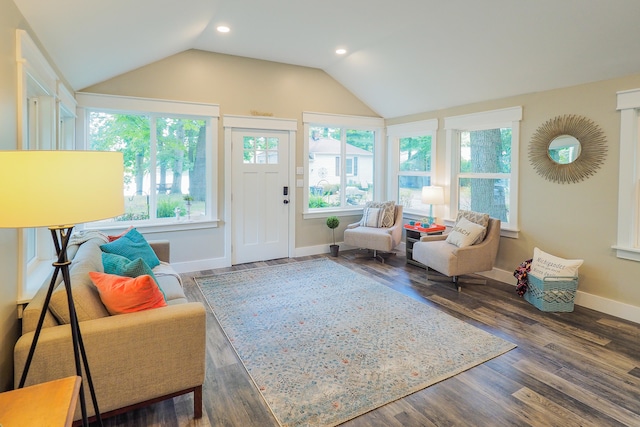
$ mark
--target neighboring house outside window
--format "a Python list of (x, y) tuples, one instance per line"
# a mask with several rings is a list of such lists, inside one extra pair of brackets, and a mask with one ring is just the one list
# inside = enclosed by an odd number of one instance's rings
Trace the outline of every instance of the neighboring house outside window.
[(374, 118), (332, 115), (313, 113), (303, 113), (305, 129), (305, 155), (306, 170), (305, 213), (320, 212), (331, 210), (348, 210), (360, 208), (375, 198), (377, 184), (380, 179), (378, 161), (383, 120)]
[[(389, 152), (390, 197), (395, 199), (397, 203), (403, 206), (403, 214), (411, 215), (424, 216), (430, 211), (430, 206), (422, 203), (421, 193), (424, 186), (436, 185), (435, 180), (436, 136), (438, 125), (437, 119), (433, 119), (396, 125), (387, 126), (387, 132)], [(435, 212), (439, 209), (434, 206)]]
[(216, 208), (212, 190), (217, 186), (212, 182), (215, 146), (218, 112), (218, 107), (213, 105), (86, 94), (77, 94), (80, 105), (79, 114), (85, 129), (82, 133), (86, 140), (82, 141), (87, 149), (122, 152), (124, 157), (125, 213), (117, 218), (98, 222), (100, 227), (128, 225), (145, 226), (178, 226), (212, 220)]
[(487, 213), (492, 217), (500, 219), (503, 229), (517, 230), (517, 213), (518, 199), (517, 194), (519, 130), (519, 123), (522, 118), (522, 107), (515, 107), (505, 109), (445, 118), (445, 128), (447, 132), (447, 175), (450, 180), (450, 215), (453, 219), (459, 210), (470, 210)]
[(635, 89), (617, 93), (617, 109), (620, 113), (620, 160), (619, 165), (618, 228), (617, 242), (613, 247), (616, 251), (617, 257), (640, 262), (640, 116), (640, 89)]

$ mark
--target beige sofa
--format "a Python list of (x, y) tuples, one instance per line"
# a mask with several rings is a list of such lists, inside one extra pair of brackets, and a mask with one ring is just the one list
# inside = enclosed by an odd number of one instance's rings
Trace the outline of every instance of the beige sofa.
[[(202, 417), (202, 387), (205, 371), (205, 337), (206, 329), (205, 310), (203, 304), (187, 302), (180, 278), (168, 263), (170, 254), (168, 241), (149, 242), (162, 263), (153, 270), (167, 301), (167, 307), (120, 315), (109, 315), (88, 275), (89, 270), (103, 272), (100, 246), (106, 241), (95, 237), (69, 246), (70, 272), (74, 301), (100, 412), (104, 418), (161, 400), (190, 392), (194, 392), (194, 418)], [(25, 385), (40, 383), (76, 374), (75, 369), (70, 326), (60, 323), (69, 318), (64, 285), (54, 290)], [(25, 308), (22, 317), (22, 335), (14, 347), (14, 369), (15, 387), (19, 382), (49, 286), (48, 280)], [(86, 407), (89, 416), (95, 415), (89, 389), (85, 382)], [(74, 419), (82, 419), (79, 404)]]

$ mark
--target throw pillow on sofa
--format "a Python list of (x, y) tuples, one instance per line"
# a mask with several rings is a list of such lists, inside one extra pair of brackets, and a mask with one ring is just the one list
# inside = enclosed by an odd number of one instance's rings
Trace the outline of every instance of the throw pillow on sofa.
[(142, 258), (151, 269), (157, 266), (161, 263), (155, 253), (144, 237), (134, 228), (133, 228), (123, 236), (112, 242), (101, 245), (100, 247), (103, 252), (111, 253), (123, 256), (133, 261), (138, 258)]
[(132, 261), (125, 257), (119, 255), (102, 252), (102, 260), (104, 268), (104, 273), (134, 278), (139, 276), (146, 275), (151, 276), (162, 292), (166, 301), (166, 296), (157, 279), (153, 271), (142, 258), (138, 258)]
[(133, 278), (114, 275), (96, 272), (90, 272), (89, 275), (99, 292), (101, 300), (111, 315), (130, 313), (167, 306), (165, 299), (157, 284), (152, 277), (148, 275), (144, 275)]

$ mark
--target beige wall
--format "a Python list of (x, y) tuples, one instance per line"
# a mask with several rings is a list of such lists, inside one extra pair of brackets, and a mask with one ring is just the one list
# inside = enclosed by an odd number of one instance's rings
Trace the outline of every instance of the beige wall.
[[(388, 120), (387, 124), (396, 124), (414, 120), (438, 118), (440, 127), (444, 126), (444, 117), (521, 105), (524, 109), (521, 127), (519, 163), (519, 221), (520, 235), (518, 239), (502, 238), (496, 267), (511, 272), (522, 261), (531, 257), (535, 246), (560, 257), (585, 259), (580, 271), (579, 290), (597, 296), (640, 307), (640, 294), (637, 277), (640, 273), (640, 263), (617, 258), (611, 246), (616, 244), (617, 222), (619, 143), (620, 116), (616, 109), (616, 92), (640, 87), (640, 74), (629, 77), (503, 99), (439, 111)], [(538, 126), (557, 115), (574, 114), (586, 116), (602, 128), (607, 140), (608, 151), (604, 165), (592, 176), (583, 182), (572, 184), (559, 184), (550, 182), (539, 176), (528, 161), (528, 144)], [(446, 145), (444, 129), (437, 133), (438, 155), (438, 181), (443, 182)]]

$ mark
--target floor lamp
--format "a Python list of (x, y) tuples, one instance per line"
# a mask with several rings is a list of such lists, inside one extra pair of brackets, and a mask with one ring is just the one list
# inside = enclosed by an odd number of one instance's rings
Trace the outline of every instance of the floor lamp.
[[(61, 274), (67, 294), (76, 375), (86, 378), (98, 423), (102, 425), (100, 414), (72, 295), (69, 271), (70, 262), (67, 257), (67, 246), (75, 224), (110, 218), (122, 214), (124, 210), (123, 183), (123, 153), (91, 151), (23, 151), (0, 151), (0, 200), (6, 204), (0, 211), (0, 228), (19, 228), (48, 227), (53, 238), (56, 254), (53, 275), (20, 381), (19, 388), (24, 387), (58, 274)], [(82, 384), (80, 397), (83, 425), (89, 426)], [(86, 374), (82, 376), (82, 366)]]

